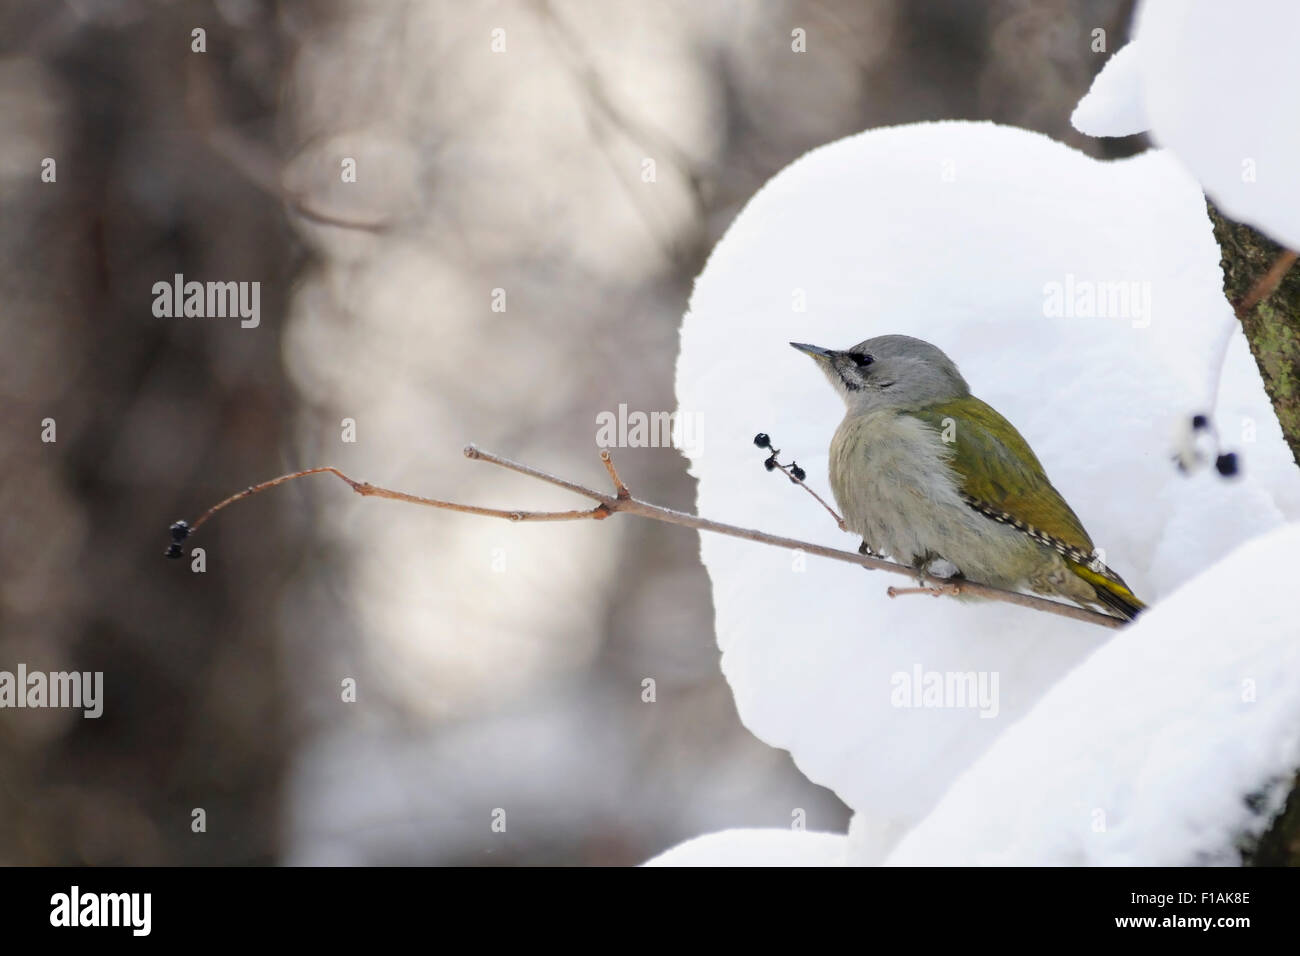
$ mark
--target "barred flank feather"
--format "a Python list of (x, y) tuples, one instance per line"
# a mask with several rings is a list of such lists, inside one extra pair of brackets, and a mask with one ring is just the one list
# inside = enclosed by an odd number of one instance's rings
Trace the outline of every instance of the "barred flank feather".
[(1126, 620), (1133, 620), (1145, 607), (1119, 576), (1100, 561), (1095, 554), (1090, 554), (1034, 527), (1010, 514), (995, 508), (964, 493), (963, 498), (972, 508), (997, 522), (1011, 526), (1039, 543), (1051, 548), (1059, 553), (1073, 572), (1093, 586), (1099, 602)]

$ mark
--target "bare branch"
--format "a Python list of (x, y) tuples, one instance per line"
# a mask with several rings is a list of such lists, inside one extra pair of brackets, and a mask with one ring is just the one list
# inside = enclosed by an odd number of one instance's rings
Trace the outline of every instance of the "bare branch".
[(482, 516), (497, 517), (513, 521), (558, 521), (606, 518), (611, 512), (602, 505), (594, 509), (557, 512), (538, 512), (487, 508), (413, 495), (354, 480), (333, 466), (322, 466), (288, 474), (248, 487), (213, 506), (189, 526), (189, 533), (193, 533), (216, 513), (235, 502), (289, 481), (316, 474), (327, 473), (337, 477), (362, 496), (383, 498)]
[[(535, 512), (486, 508), (408, 494), (354, 480), (333, 466), (323, 466), (288, 474), (254, 485), (225, 499), (207, 510), (190, 527), (179, 521), (173, 528), (173, 543), (169, 556), (180, 557), (178, 542), (196, 530), (212, 516), (234, 502), (295, 479), (328, 472), (363, 496), (379, 497), (459, 512), (519, 521), (599, 520), (617, 512), (784, 548), (904, 576), (919, 582), (929, 593), (974, 596), (1004, 602), (1110, 628), (1121, 628), (1126, 622), (1109, 615), (1035, 596), (997, 588), (964, 579), (958, 582), (932, 577), (913, 568), (871, 556), (727, 524), (636, 499), (619, 477), (607, 450), (600, 454), (615, 487), (614, 495), (599, 491), (469, 445), (463, 450), (467, 458), (487, 462), (560, 487), (598, 502), (594, 509), (559, 512)], [(891, 589), (905, 594), (908, 589)]]

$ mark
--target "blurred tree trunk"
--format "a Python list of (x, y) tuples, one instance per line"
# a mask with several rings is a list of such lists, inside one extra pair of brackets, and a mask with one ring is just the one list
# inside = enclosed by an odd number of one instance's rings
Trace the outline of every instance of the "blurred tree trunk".
[[(47, 865), (238, 865), (275, 862), (282, 855), (282, 785), (292, 753), (294, 681), (279, 644), (279, 591), (296, 566), (302, 537), (279, 533), (271, 516), (257, 537), (233, 522), (204, 537), (205, 570), (162, 558), (167, 525), (264, 470), (277, 459), (293, 404), (280, 359), (280, 317), (303, 255), (277, 201), (252, 185), (210, 147), (187, 113), (188, 76), (199, 64), (221, 79), (223, 120), (271, 149), (279, 129), (282, 88), (308, 15), (290, 18), (272, 5), (122, 3), (0, 5), (0, 101), (5, 102), (0, 244), (0, 324), (9, 358), (0, 379), (0, 418), (9, 426), (0, 455), (0, 499), (7, 501), (0, 538), (0, 668), (102, 673), (102, 718), (85, 719), (73, 709), (7, 711), (0, 723), (0, 862)], [(224, 320), (158, 318), (152, 310), (153, 284), (181, 273), (188, 279), (260, 281), (262, 322), (255, 330)], [(57, 441), (43, 443), (36, 428), (45, 417), (57, 422)], [(57, 179), (42, 183), (37, 161), (57, 159)], [(194, 52), (191, 30), (206, 30), (206, 53)]]

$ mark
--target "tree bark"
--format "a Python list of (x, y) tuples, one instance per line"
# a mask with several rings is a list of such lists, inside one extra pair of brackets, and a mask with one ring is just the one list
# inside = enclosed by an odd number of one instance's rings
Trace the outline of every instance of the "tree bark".
[[(1300, 268), (1290, 268), (1273, 291), (1252, 308), (1239, 308), (1256, 284), (1286, 250), (1251, 227), (1229, 219), (1210, 201), (1208, 209), (1221, 255), (1225, 294), (1237, 311), (1265, 387), (1295, 461), (1300, 465)], [(1242, 849), (1244, 864), (1256, 866), (1300, 866), (1300, 773), (1294, 779), (1284, 808), (1257, 842)]]
[[(1253, 308), (1240, 311), (1242, 326), (1294, 460), (1300, 465), (1300, 268), (1291, 268), (1274, 291)], [(1265, 275), (1285, 249), (1250, 227), (1228, 219), (1210, 202), (1208, 208), (1216, 240), (1221, 248), (1225, 295), (1235, 306), (1243, 301), (1260, 278)]]
[(1243, 848), (1243, 864), (1251, 866), (1300, 866), (1300, 774), (1292, 780), (1289, 796), (1285, 806), (1267, 830), (1253, 846)]

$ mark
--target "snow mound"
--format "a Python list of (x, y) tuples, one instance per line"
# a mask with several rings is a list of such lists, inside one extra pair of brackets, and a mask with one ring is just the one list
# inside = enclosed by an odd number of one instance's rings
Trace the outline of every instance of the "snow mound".
[[(703, 442), (689, 452), (699, 514), (854, 551), (859, 541), (841, 533), (810, 497), (764, 468), (751, 438), (762, 431), (807, 469), (810, 484), (828, 498), (827, 446), (844, 408), (811, 361), (786, 345), (791, 340), (842, 348), (883, 332), (905, 333), (933, 341), (956, 361), (976, 392), (1019, 427), (1110, 563), (1147, 602), (1158, 602), (1238, 545), (1300, 515), (1300, 480), (1240, 332), (1230, 343), (1217, 419), (1222, 434), (1242, 456), (1243, 476), (1229, 483), (1208, 472), (1182, 477), (1170, 463), (1172, 435), (1206, 405), (1215, 347), (1233, 317), (1222, 295), (1219, 257), (1198, 186), (1173, 157), (1161, 152), (1102, 163), (1038, 134), (985, 123), (942, 122), (869, 131), (813, 151), (776, 176), (752, 199), (717, 246), (696, 285), (683, 323), (677, 375), (678, 408), (705, 423)], [(916, 597), (889, 600), (884, 589), (903, 580), (728, 537), (701, 535), (701, 557), (711, 576), (722, 665), (745, 725), (768, 744), (787, 749), (810, 779), (835, 789), (872, 833), (900, 833), (930, 812), (950, 785), (1055, 682), (1113, 635), (1104, 629), (1019, 608)], [(899, 685), (918, 689), (935, 675), (943, 683), (969, 676), (995, 695), (993, 708), (958, 704), (950, 694), (934, 707), (919, 693), (900, 706)], [(868, 841), (882, 855), (890, 842)]]
[(1126, 135), (1149, 128), (1155, 142), (1175, 153), (1229, 217), (1253, 225), (1289, 248), (1300, 248), (1300, 180), (1294, 173), (1300, 165), (1300, 124), (1295, 121), (1294, 91), (1300, 84), (1300, 58), (1294, 53), (1295, 39), (1300, 33), (1300, 5), (1291, 0), (1145, 0), (1135, 16), (1135, 40), (1112, 57), (1071, 118), (1080, 132), (1100, 136)]
[(1082, 133), (1096, 137), (1120, 137), (1138, 134), (1149, 129), (1142, 92), (1142, 77), (1139, 47), (1136, 43), (1129, 43), (1110, 58), (1096, 77), (1089, 91), (1077, 106), (1071, 117), (1071, 124)]
[(766, 829), (733, 829), (705, 835), (680, 844), (646, 862), (644, 866), (829, 866), (844, 865), (848, 842), (844, 835), (790, 830)]
[(1259, 835), (1282, 805), (1300, 762), (1300, 624), (1289, 593), (1267, 570), (1291, 567), (1300, 548), (1300, 525), (1289, 525), (1246, 545), (1169, 596), (1053, 688), (1025, 718), (1002, 735), (990, 751), (951, 788), (934, 812), (905, 838), (886, 862), (904, 865), (1123, 865), (1172, 866), (1240, 864), (1239, 847)]

